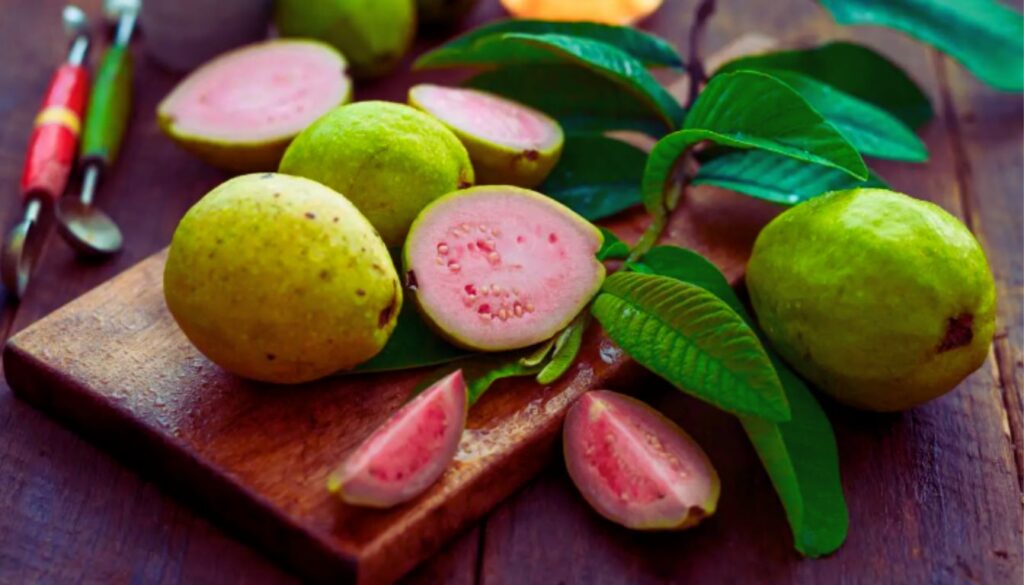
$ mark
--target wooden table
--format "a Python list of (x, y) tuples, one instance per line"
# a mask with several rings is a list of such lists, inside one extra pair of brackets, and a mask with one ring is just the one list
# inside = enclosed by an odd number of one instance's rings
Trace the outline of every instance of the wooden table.
[[(934, 201), (964, 219), (985, 246), (1000, 290), (999, 328), (988, 363), (950, 395), (902, 415), (870, 415), (826, 404), (836, 429), (851, 517), (850, 537), (843, 550), (826, 560), (802, 561), (793, 553), (782, 509), (735, 420), (666, 388), (655, 391), (659, 406), (689, 430), (706, 449), (722, 475), (723, 493), (718, 516), (697, 529), (678, 534), (633, 534), (601, 520), (577, 496), (559, 462), (407, 578), (412, 583), (782, 583), (1020, 583), (1022, 575), (1022, 384), (1024, 333), (1022, 322), (1022, 123), (1022, 98), (989, 91), (941, 54), (889, 31), (837, 29), (812, 0), (721, 0), (706, 40), (711, 51), (744, 33), (760, 31), (793, 45), (842, 36), (873, 44), (909, 70), (932, 98), (938, 116), (922, 132), (933, 157), (929, 165), (873, 164), (897, 189)], [(296, 579), (104, 453), (12, 396), (6, 385), (0, 391), (0, 583), (287, 583)], [(160, 134), (154, 122), (155, 105), (178, 78), (138, 59), (136, 108), (124, 155), (98, 197), (126, 232), (127, 246), (121, 255), (104, 264), (81, 264), (58, 238), (52, 236), (24, 303), (4, 305), (0, 320), (4, 338), (167, 244), (178, 219), (196, 199), (227, 176), (185, 155)], [(0, 224), (6, 229), (21, 211), (14, 198), (27, 135), (50, 73), (65, 51), (57, 0), (0, 0), (0, 171), (8, 196), (0, 207)], [(696, 0), (670, 0), (645, 26), (681, 47)], [(425, 76), (401, 73), (357, 88), (357, 98), (403, 99), (406, 87)], [(479, 21), (501, 15), (495, 2), (484, 2), (473, 17)], [(83, 2), (90, 14), (99, 14), (99, 0)]]

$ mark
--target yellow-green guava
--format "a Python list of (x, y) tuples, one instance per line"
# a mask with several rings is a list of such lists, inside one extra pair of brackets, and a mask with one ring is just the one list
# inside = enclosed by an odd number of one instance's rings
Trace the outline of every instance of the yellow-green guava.
[(467, 149), (476, 174), (477, 183), (483, 185), (511, 185), (529, 188), (537, 187), (545, 180), (560, 158), (564, 143), (564, 134), (558, 122), (538, 110), (491, 93), (476, 90), (427, 84), (420, 84), (410, 89), (408, 97), (409, 104), (435, 117), (453, 131)]
[(295, 39), (282, 40), (278, 39), (249, 45), (226, 53), (208, 62), (185, 78), (163, 99), (156, 110), (159, 127), (177, 143), (209, 164), (236, 172), (272, 171), (276, 169), (287, 146), (303, 129), (326, 112), (349, 101), (351, 97), (351, 81), (346, 73), (347, 65), (344, 58), (336, 49), (319, 41)]
[(759, 323), (777, 351), (806, 378), (839, 401), (862, 409), (893, 412), (915, 406), (948, 392), (985, 361), (994, 332), (995, 286), (983, 250), (968, 229), (957, 219), (936, 205), (883, 189), (856, 189), (825, 194), (784, 212), (767, 225), (757, 239), (747, 269), (746, 281)]
[(169, 310), (191, 342), (214, 363), (242, 377), (277, 383), (297, 383), (316, 379), (368, 360), (382, 349), (394, 328), (402, 302), (401, 286), (386, 247), (370, 224), (346, 198), (315, 181), (273, 173), (237, 176), (212, 190), (187, 212), (174, 233), (164, 273), (164, 293)]
[(383, 75), (394, 69), (411, 45), (416, 29), (416, 0), (276, 0), (274, 20), (277, 30), (283, 37), (307, 37), (321, 40), (337, 47), (351, 63), (353, 73), (358, 77), (369, 77)]
[(331, 187), (351, 200), (376, 228), (388, 246), (400, 246), (413, 220), (428, 203), (444, 194), (473, 185), (474, 171), (466, 150), (453, 133), (432, 117), (406, 105), (379, 101), (357, 102), (335, 109), (314, 122), (293, 141), (281, 161), (280, 172), (310, 178)]

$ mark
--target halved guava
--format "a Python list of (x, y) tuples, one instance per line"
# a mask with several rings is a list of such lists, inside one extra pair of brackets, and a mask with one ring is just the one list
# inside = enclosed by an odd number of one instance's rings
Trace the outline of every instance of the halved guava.
[(230, 51), (210, 61), (185, 78), (158, 106), (158, 122), (164, 132), (183, 147), (213, 165), (233, 171), (274, 171), (289, 142), (310, 123), (331, 109), (350, 100), (352, 83), (346, 73), (347, 61), (336, 49), (319, 41), (290, 39), (261, 42)]
[(626, 25), (634, 23), (650, 15), (660, 7), (662, 0), (589, 0), (585, 2), (571, 2), (563, 0), (501, 0), (503, 7), (516, 18), (556, 21), (584, 21), (618, 25)]
[(460, 369), (429, 387), (397, 411), (364, 441), (329, 478), (328, 487), (330, 491), (338, 493), (345, 502), (360, 506), (386, 508), (405, 502), (421, 494), (441, 476), (456, 454), (466, 419), (468, 404), (466, 386)]
[(525, 347), (546, 340), (566, 326), (587, 304), (602, 284), (606, 271), (595, 255), (604, 240), (598, 229), (562, 204), (533, 191), (510, 186), (482, 186), (449, 193), (427, 206), (412, 224), (404, 249), (404, 263), (409, 290), (426, 320), (441, 334), (459, 346), (482, 351), (500, 351)]
[(720, 490), (719, 477), (701, 448), (677, 425), (641, 401), (608, 390), (598, 390), (584, 393), (568, 411), (563, 430), (563, 443), (566, 466), (573, 481), (588, 503), (605, 518), (629, 528), (643, 530), (670, 530), (690, 527), (714, 513)]
[(520, 103), (483, 91), (426, 84), (421, 84), (409, 89), (409, 104), (435, 117), (452, 130), (468, 150), (474, 168), (478, 184), (507, 184), (530, 188), (541, 184), (556, 164), (561, 154), (564, 142), (563, 132), (558, 122), (541, 112)]

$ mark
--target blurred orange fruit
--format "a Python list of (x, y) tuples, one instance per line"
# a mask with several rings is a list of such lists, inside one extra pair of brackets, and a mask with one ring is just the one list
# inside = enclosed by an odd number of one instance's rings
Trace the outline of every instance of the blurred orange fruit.
[(654, 12), (661, 4), (663, 0), (501, 0), (504, 7), (515, 17), (559, 21), (587, 21), (618, 25), (632, 24)]

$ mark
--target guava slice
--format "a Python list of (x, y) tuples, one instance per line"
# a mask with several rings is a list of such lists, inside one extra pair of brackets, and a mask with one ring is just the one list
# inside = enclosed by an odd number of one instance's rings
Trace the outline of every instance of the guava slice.
[(456, 454), (462, 431), (465, 426), (468, 404), (466, 387), (461, 370), (457, 370), (429, 387), (397, 411), (359, 446), (329, 478), (328, 488), (349, 504), (368, 507), (388, 508), (410, 500), (423, 492), (441, 476)]
[(352, 83), (346, 73), (347, 61), (335, 48), (317, 41), (287, 39), (256, 43), (226, 53), (205, 64), (187, 77), (158, 105), (158, 124), (169, 137), (210, 164), (233, 171), (273, 171), (291, 140), (308, 125), (331, 109), (350, 100)]
[(541, 184), (556, 164), (561, 154), (564, 142), (564, 134), (558, 122), (541, 112), (520, 103), (483, 91), (426, 84), (421, 84), (409, 89), (409, 104), (435, 117), (452, 130), (468, 150), (479, 184), (507, 184), (530, 188)]
[(606, 271), (595, 255), (604, 240), (598, 229), (563, 205), (534, 191), (508, 186), (482, 186), (450, 193), (429, 204), (413, 223), (403, 252), (407, 284), (423, 316), (438, 332), (459, 346), (482, 351), (500, 351), (525, 347), (546, 340), (566, 326), (583, 309), (600, 287)]
[(563, 442), (565, 461), (571, 478), (588, 503), (604, 517), (628, 528), (640, 530), (676, 530), (691, 527), (715, 512), (720, 490), (720, 482), (716, 471), (700, 447), (677, 425), (641, 401), (608, 390), (597, 390), (584, 393), (569, 409), (563, 429)]

